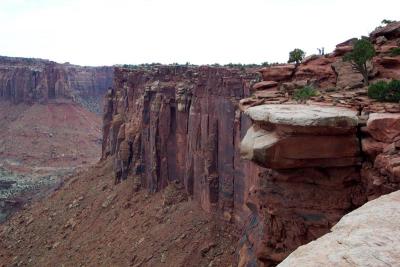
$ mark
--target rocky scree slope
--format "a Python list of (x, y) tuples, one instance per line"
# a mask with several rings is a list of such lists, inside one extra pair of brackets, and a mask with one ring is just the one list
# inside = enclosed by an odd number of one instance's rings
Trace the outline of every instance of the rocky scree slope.
[(235, 246), (239, 235), (233, 225), (219, 220), (199, 209), (196, 202), (187, 200), (187, 196), (179, 184), (170, 184), (161, 194), (149, 194), (145, 191), (134, 192), (133, 180), (129, 180), (122, 184), (114, 185), (112, 178), (112, 162), (108, 160), (87, 169), (82, 170), (72, 177), (66, 179), (64, 185), (48, 197), (38, 201), (18, 212), (9, 220), (0, 226), (0, 266), (136, 266), (227, 266), (234, 261)]

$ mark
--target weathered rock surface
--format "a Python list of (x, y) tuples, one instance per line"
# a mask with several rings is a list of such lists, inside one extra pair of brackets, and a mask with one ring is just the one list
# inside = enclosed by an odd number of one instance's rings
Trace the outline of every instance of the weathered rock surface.
[[(241, 151), (244, 158), (249, 159), (261, 166), (269, 169), (261, 175), (259, 183), (254, 185), (249, 193), (247, 204), (252, 211), (252, 220), (259, 223), (246, 231), (247, 240), (243, 240), (242, 249), (242, 262), (248, 264), (255, 258), (267, 266), (273, 265), (281, 261), (298, 246), (306, 243), (327, 232), (331, 226), (349, 210), (362, 204), (366, 201), (362, 186), (360, 175), (357, 169), (361, 162), (359, 147), (359, 141), (356, 135), (356, 128), (358, 124), (357, 112), (349, 109), (309, 105), (262, 105), (246, 109), (246, 113), (252, 119), (253, 125), (248, 131), (241, 144)], [(328, 197), (325, 192), (330, 192)]]
[(377, 37), (383, 36), (388, 39), (391, 39), (400, 37), (400, 21), (398, 21), (396, 22), (390, 23), (384, 27), (379, 27), (372, 32), (370, 33), (370, 37), (374, 39), (379, 38)]
[(398, 223), (400, 220), (400, 190), (367, 203), (360, 208), (346, 215), (332, 228), (332, 232), (306, 245), (300, 247), (279, 265), (280, 267), (293, 266), (394, 266), (398, 266), (400, 262), (400, 227)]
[(46, 60), (38, 59), (20, 58), (0, 57), (0, 99), (12, 101), (14, 103), (26, 102), (27, 103), (40, 102), (56, 98), (65, 98), (74, 99), (77, 101), (88, 99), (92, 97), (102, 97), (108, 88), (112, 86), (113, 76), (113, 67), (84, 67), (68, 64), (70, 63), (60, 64)]
[(400, 113), (374, 113), (369, 115), (369, 118), (367, 122), (367, 130), (372, 137), (377, 140), (383, 142), (389, 143), (394, 141), (400, 138)]
[(252, 127), (243, 139), (241, 152), (243, 157), (253, 161), (265, 167), (275, 169), (286, 169), (306, 167), (331, 167), (335, 166), (339, 167), (356, 165), (360, 160), (358, 157), (359, 151), (359, 147), (358, 140), (355, 135), (355, 128), (357, 125), (358, 119), (355, 111), (341, 108), (313, 106), (309, 105), (262, 105), (250, 108), (245, 112), (257, 125)]
[(312, 105), (287, 105), (283, 104), (281, 105), (262, 105), (249, 108), (245, 112), (254, 122), (262, 122), (282, 125), (306, 127), (318, 127), (314, 130), (320, 131), (322, 127), (328, 127), (337, 128), (341, 130), (347, 131), (357, 126), (358, 122), (357, 112), (356, 111), (343, 108), (333, 107), (327, 107)]
[(286, 64), (282, 65), (278, 65), (264, 68), (260, 70), (262, 76), (265, 81), (274, 81), (279, 82), (286, 81), (291, 79), (294, 73), (295, 69), (295, 65), (291, 64)]
[(237, 70), (207, 67), (194, 68), (186, 67), (162, 66), (147, 70), (133, 70), (117, 68), (115, 74), (115, 90), (108, 92), (105, 108), (103, 136), (103, 159), (112, 155), (115, 159), (114, 167), (117, 181), (128, 178), (136, 180), (137, 188), (142, 187), (154, 192), (166, 187), (170, 182), (177, 180), (184, 184), (187, 192), (200, 202), (204, 210), (221, 212), (224, 216), (244, 220), (243, 214), (247, 212), (244, 201), (245, 195), (253, 180), (258, 178), (257, 168), (254, 164), (240, 160), (239, 143), (250, 123), (249, 119), (242, 115), (237, 108), (239, 100), (249, 94), (250, 82), (254, 77)]
[(336, 77), (335, 73), (330, 65), (336, 60), (332, 57), (318, 56), (316, 58), (312, 58), (308, 61), (303, 61), (303, 63), (299, 65), (295, 72), (294, 76), (297, 81), (302, 80), (307, 80), (313, 83), (325, 88), (334, 87), (336, 82)]
[(338, 61), (331, 65), (337, 74), (337, 81), (336, 86), (343, 89), (345, 88), (350, 89), (359, 88), (363, 86), (363, 76), (357, 71), (354, 68), (350, 63), (341, 61)]
[(259, 82), (255, 84), (254, 84), (252, 88), (255, 90), (264, 89), (275, 87), (278, 85), (278, 82), (274, 81), (261, 81), (263, 82)]

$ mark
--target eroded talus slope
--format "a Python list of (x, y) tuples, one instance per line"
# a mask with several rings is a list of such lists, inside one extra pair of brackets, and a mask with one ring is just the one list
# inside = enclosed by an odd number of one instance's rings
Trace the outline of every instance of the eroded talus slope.
[(187, 195), (180, 184), (171, 184), (159, 194), (149, 194), (145, 191), (135, 192), (132, 179), (115, 186), (112, 176), (112, 163), (108, 160), (81, 172), (66, 181), (62, 188), (52, 194), (47, 198), (35, 203), (27, 209), (17, 213), (8, 221), (0, 226), (0, 266), (158, 266), (234, 266), (234, 255), (238, 234), (233, 225), (220, 220), (201, 210), (196, 202), (187, 200)]

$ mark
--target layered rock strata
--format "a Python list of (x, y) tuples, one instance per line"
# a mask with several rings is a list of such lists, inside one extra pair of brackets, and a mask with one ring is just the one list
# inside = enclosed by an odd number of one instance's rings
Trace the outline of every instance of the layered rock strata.
[(249, 94), (250, 83), (256, 76), (238, 70), (208, 67), (195, 68), (179, 66), (160, 66), (145, 70), (134, 70), (117, 68), (115, 72), (115, 89), (108, 92), (105, 106), (103, 136), (103, 158), (113, 156), (117, 182), (128, 178), (134, 179), (137, 188), (145, 188), (152, 192), (159, 191), (173, 181), (180, 181), (191, 196), (199, 201), (205, 210), (221, 213), (228, 220), (232, 220), (234, 215), (239, 222), (245, 218), (242, 214), (247, 214), (244, 197), (248, 187), (257, 176), (257, 168), (254, 164), (240, 160), (239, 145), (240, 141), (249, 126), (249, 119), (238, 110), (238, 101)]
[(47, 101), (48, 99), (63, 98), (74, 99), (78, 101), (101, 97), (112, 84), (113, 80), (113, 67), (83, 67), (67, 63), (63, 64), (59, 64), (48, 60), (23, 58), (0, 57), (0, 99), (11, 101), (14, 103), (19, 103), (23, 102), (30, 103)]
[(273, 265), (281, 261), (299, 246), (315, 239), (325, 233), (345, 214), (366, 201), (359, 170), (361, 163), (361, 156), (357, 131), (358, 119), (356, 111), (342, 108), (305, 105), (262, 105), (247, 109), (246, 113), (252, 119), (253, 124), (242, 141), (241, 148), (242, 156), (269, 170), (262, 173), (259, 182), (251, 188), (247, 205), (252, 208), (252, 216), (258, 223), (248, 230), (241, 244), (242, 266), (246, 266), (256, 259), (256, 261), (267, 266)]
[[(286, 64), (259, 69), (261, 80), (254, 74), (232, 69), (201, 67), (159, 66), (142, 70), (116, 69), (115, 90), (110, 90), (106, 97), (103, 136), (103, 158), (113, 157), (116, 182), (129, 178), (134, 180), (136, 189), (145, 188), (153, 192), (160, 190), (172, 181), (181, 181), (191, 197), (199, 201), (205, 210), (218, 213), (228, 220), (238, 222), (244, 231), (237, 249), (238, 266), (273, 266), (280, 262), (299, 246), (323, 235), (344, 215), (370, 200), (400, 188), (398, 163), (400, 159), (398, 117), (400, 107), (399, 103), (382, 103), (369, 99), (361, 78), (341, 56), (352, 50), (351, 40), (338, 45), (334, 53), (321, 56), (311, 56), (298, 66)], [(381, 79), (396, 78), (400, 69), (397, 57), (390, 56), (390, 50), (400, 44), (396, 29), (370, 35), (377, 52), (370, 69), (370, 77), (373, 82)], [(314, 86), (320, 92), (308, 100), (306, 105), (299, 105), (293, 98), (294, 90), (307, 85)], [(239, 143), (243, 138), (242, 155), (249, 163), (240, 159)]]

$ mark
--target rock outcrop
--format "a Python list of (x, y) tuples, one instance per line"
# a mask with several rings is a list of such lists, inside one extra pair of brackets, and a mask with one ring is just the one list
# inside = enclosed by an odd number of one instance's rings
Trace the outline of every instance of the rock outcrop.
[(112, 86), (113, 78), (113, 67), (84, 67), (68, 64), (70, 63), (60, 64), (46, 60), (38, 59), (20, 58), (0, 57), (0, 99), (12, 101), (14, 103), (19, 103), (23, 102), (28, 103), (41, 102), (56, 98), (68, 98), (78, 101), (102, 97), (108, 88)]
[[(397, 113), (400, 113), (400, 105), (396, 103), (380, 103), (369, 98), (361, 76), (342, 60), (342, 55), (352, 50), (351, 39), (339, 45), (334, 53), (321, 56), (311, 56), (300, 65), (286, 64), (263, 68), (258, 71), (262, 79), (253, 72), (234, 69), (207, 67), (155, 66), (145, 69), (117, 68), (115, 74), (115, 88), (107, 92), (105, 104), (102, 159), (113, 157), (115, 182), (132, 178), (135, 189), (144, 188), (152, 192), (158, 191), (174, 181), (184, 185), (187, 194), (199, 202), (204, 210), (216, 213), (226, 220), (237, 223), (243, 231), (237, 250), (238, 266), (275, 266), (298, 247), (323, 235), (345, 215), (370, 200), (400, 189), (400, 145)], [(388, 56), (389, 51), (399, 40), (394, 33), (370, 36), (378, 51), (370, 70), (370, 78), (374, 81), (393, 77), (399, 70), (396, 57)], [(300, 105), (292, 98), (295, 90), (306, 85), (313, 86), (320, 92), (310, 98), (305, 105)], [(238, 148), (242, 139), (242, 153)]]
[(279, 265), (280, 267), (303, 266), (315, 267), (320, 266), (398, 266), (400, 259), (400, 228), (398, 224), (400, 220), (400, 190), (389, 195), (383, 196), (362, 206), (362, 207), (346, 215), (333, 227), (331, 232), (316, 240), (306, 245), (300, 247)]
[(259, 172), (254, 164), (240, 160), (239, 143), (251, 121), (238, 110), (238, 101), (249, 94), (250, 83), (255, 79), (256, 75), (232, 69), (205, 67), (196, 68), (179, 66), (160, 66), (145, 70), (136, 70), (117, 68), (115, 72), (115, 89), (108, 92), (105, 106), (103, 136), (103, 158), (113, 156), (116, 180), (134, 179), (137, 188), (145, 188), (152, 192), (159, 191), (173, 181), (179, 181), (184, 185), (188, 194), (199, 201), (205, 210), (221, 213), (228, 220), (244, 221), (248, 211), (244, 204), (245, 193)]
[[(260, 87), (248, 98), (240, 100), (241, 108), (251, 119), (253, 123), (242, 141), (242, 156), (265, 168), (248, 192), (247, 204), (251, 211), (250, 219), (244, 228), (244, 234), (239, 247), (239, 266), (273, 266), (280, 262), (296, 248), (326, 233), (342, 216), (368, 201), (400, 189), (400, 134), (399, 123), (400, 105), (396, 103), (380, 103), (372, 99), (368, 98), (362, 75), (355, 71), (350, 64), (342, 61), (342, 56), (352, 50), (353, 38), (338, 45), (334, 53), (321, 56), (310, 56), (298, 65), (292, 65), (292, 70), (286, 64), (267, 67), (259, 70), (262, 75), (263, 81), (269, 84), (278, 83), (272, 88)], [(398, 79), (400, 68), (398, 57), (390, 54), (391, 49), (399, 46), (398, 25), (394, 23), (382, 28), (371, 34), (370, 39), (375, 45), (378, 54), (368, 66), (372, 82), (383, 79)], [(307, 105), (300, 105), (293, 99), (294, 91), (307, 85), (316, 88), (319, 92), (307, 101)]]
[(359, 143), (357, 136), (358, 117), (356, 111), (342, 108), (305, 105), (262, 105), (247, 109), (246, 113), (253, 120), (253, 125), (248, 131), (242, 142), (242, 156), (268, 169), (262, 174), (258, 185), (254, 185), (250, 192), (250, 196), (247, 205), (252, 208), (253, 216), (260, 223), (246, 233), (247, 239), (243, 241), (243, 246), (247, 251), (242, 258), (248, 258), (244, 262), (249, 263), (255, 258), (268, 266), (273, 265), (281, 261), (291, 252), (300, 245), (308, 242), (327, 232), (343, 215), (366, 201), (358, 168), (361, 162)]

